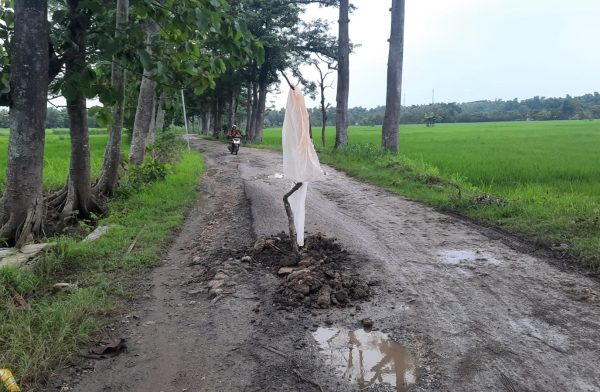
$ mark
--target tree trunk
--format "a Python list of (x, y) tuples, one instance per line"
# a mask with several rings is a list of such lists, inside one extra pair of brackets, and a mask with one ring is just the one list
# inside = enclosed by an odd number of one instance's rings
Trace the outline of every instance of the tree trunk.
[(43, 197), (43, 168), (46, 107), (47, 103), (49, 55), (47, 9), (47, 0), (20, 0), (15, 2), (14, 9), (15, 26), (12, 44), (11, 63), (11, 84), (12, 104), (10, 111), (11, 131), (10, 131), (5, 189), (0, 210), (0, 236), (9, 243), (20, 247), (33, 236), (41, 232), (45, 208)]
[(390, 43), (388, 59), (387, 82), (386, 107), (382, 132), (382, 149), (397, 152), (399, 147), (399, 130), (401, 103), (401, 93), (403, 54), (404, 28), (405, 0), (392, 0), (392, 10)]
[(262, 141), (263, 135), (264, 121), (264, 117), (266, 105), (267, 87), (267, 82), (260, 83), (259, 90), (258, 103), (256, 120), (255, 129), (253, 137), (253, 141)]
[(258, 83), (252, 83), (252, 104), (250, 124), (248, 135), (248, 140), (253, 141), (256, 133), (256, 128), (258, 121), (257, 119), (259, 110), (258, 109)]
[[(155, 74), (155, 69), (144, 69), (138, 99), (129, 158), (130, 164), (139, 165), (143, 163), (145, 152), (146, 142), (151, 120), (153, 99), (155, 88), (155, 82), (151, 79)], [(153, 44), (159, 32), (158, 26), (153, 22), (149, 22), (146, 28), (146, 49), (151, 55), (153, 51)]]
[[(76, 212), (78, 217), (83, 218), (88, 217), (93, 209), (94, 204), (92, 200), (91, 183), (90, 148), (86, 104), (85, 96), (82, 94), (74, 98), (67, 99), (67, 110), (70, 122), (71, 152), (70, 166), (67, 187), (67, 194), (65, 203), (61, 213), (64, 217)], [(69, 73), (69, 65), (67, 62), (66, 72)]]
[(206, 135), (210, 134), (209, 133), (210, 125), (210, 111), (206, 110), (208, 111), (204, 111), (202, 116), (201, 119), (201, 123), (202, 133)]
[(218, 134), (219, 139), (222, 134), (223, 128), (223, 118), (225, 106), (225, 102), (221, 97), (218, 102), (217, 112), (216, 123), (216, 127)]
[(325, 149), (326, 145), (326, 129), (327, 111), (326, 113), (327, 108), (325, 104), (325, 98), (324, 93), (325, 89), (324, 82), (324, 77), (323, 79), (322, 77), (320, 86), (321, 98), (321, 108), (322, 126), (321, 133), (322, 141), (322, 145)]
[(228, 128), (232, 128), (232, 125), (236, 124), (235, 120), (236, 102), (236, 97), (235, 93), (232, 92), (229, 102), (229, 111)]
[(212, 128), (208, 128), (212, 130), (212, 133), (213, 137), (218, 138), (218, 134), (217, 127), (216, 123), (217, 123), (218, 100), (216, 97), (215, 99), (212, 103), (211, 112)]
[[(89, 133), (87, 117), (86, 100), (84, 93), (80, 88), (68, 93), (66, 98), (70, 127), (71, 149), (71, 155), (69, 173), (66, 188), (66, 198), (56, 205), (62, 216), (66, 217), (75, 214), (80, 218), (87, 218), (95, 207), (95, 203), (92, 199), (92, 185), (90, 156)], [(81, 17), (82, 13), (79, 7), (79, 0), (67, 0), (68, 5), (74, 16), (69, 23), (68, 30), (68, 37), (74, 45), (70, 48), (65, 65), (65, 77), (70, 80), (80, 77), (86, 69), (86, 32)]]
[(266, 104), (266, 100), (268, 84), (268, 70), (265, 62), (261, 67), (259, 76), (258, 87), (258, 98), (256, 101), (256, 113), (254, 114), (253, 127), (253, 131), (251, 141), (262, 141), (264, 122), (264, 117)]
[(162, 132), (164, 127), (165, 121), (165, 111), (164, 106), (166, 101), (166, 97), (165, 93), (161, 93), (160, 97), (159, 98), (156, 110), (156, 115), (155, 132), (158, 133)]
[[(112, 110), (113, 121), (111, 130), (109, 134), (109, 139), (105, 151), (103, 164), (100, 175), (94, 189), (95, 194), (103, 196), (112, 196), (118, 181), (119, 168), (121, 163), (121, 143), (125, 105), (125, 95), (126, 73), (125, 69), (117, 63), (124, 59), (113, 56), (111, 76), (111, 84), (118, 94), (118, 101), (114, 106)], [(117, 8), (115, 37), (121, 37), (127, 27), (129, 18), (129, 0), (117, 0)]]
[(250, 128), (251, 118), (252, 112), (251, 114), (252, 104), (252, 97), (251, 93), (252, 89), (252, 83), (250, 83), (247, 88), (247, 92), (246, 113), (246, 125), (245, 123), (246, 131), (246, 136), (248, 136)]
[(336, 110), (336, 135), (335, 148), (347, 145), (348, 141), (348, 129), (347, 116), (348, 106), (349, 84), (349, 36), (348, 27), (349, 21), (348, 16), (349, 0), (340, 0), (339, 17), (338, 23), (339, 25), (338, 51), (338, 75), (336, 101), (337, 105)]
[(214, 109), (215, 111), (213, 129), (213, 137), (219, 139), (221, 135), (222, 131), (222, 121), (223, 107), (224, 105), (221, 98), (217, 98), (215, 102), (215, 106)]
[(209, 113), (205, 111), (202, 115), (201, 118), (201, 132), (202, 134), (206, 134), (208, 133), (209, 117)]
[(240, 99), (241, 90), (237, 90), (234, 94), (233, 98), (233, 123), (235, 124), (239, 124), (238, 119), (239, 97)]
[(152, 109), (150, 122), (148, 134), (146, 142), (146, 144), (149, 144), (153, 143), (156, 137), (156, 128), (157, 102), (158, 104), (157, 99), (156, 91), (154, 91), (152, 103)]

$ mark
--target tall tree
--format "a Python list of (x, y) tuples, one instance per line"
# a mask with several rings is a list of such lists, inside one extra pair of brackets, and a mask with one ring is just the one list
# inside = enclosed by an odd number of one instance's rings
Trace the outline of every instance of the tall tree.
[[(157, 72), (153, 64), (149, 63), (144, 65), (144, 71), (140, 88), (137, 107), (134, 124), (129, 159), (131, 164), (138, 165), (143, 163), (147, 137), (150, 129), (154, 103), (154, 98), (156, 94), (156, 83), (153, 79)], [(159, 31), (158, 24), (153, 21), (149, 21), (146, 26), (146, 37), (147, 51), (148, 55), (152, 56), (158, 35)]]
[(349, 55), (350, 51), (349, 34), (349, 0), (340, 0), (338, 26), (339, 24), (338, 49), (338, 73), (336, 103), (336, 133), (335, 148), (347, 145), (348, 141), (348, 123), (347, 119), (348, 107), (349, 83)]
[(14, 13), (15, 27), (11, 45), (16, 49), (11, 52), (11, 71), (10, 81), (12, 104), (10, 109), (11, 127), (9, 142), (7, 173), (4, 194), (0, 211), (0, 237), (19, 246), (41, 230), (44, 214), (43, 187), (43, 161), (47, 91), (48, 91), (49, 63), (47, 0), (20, 0), (15, 2)]
[(302, 21), (301, 16), (303, 4), (318, 3), (322, 5), (336, 5), (337, 0), (292, 1), (282, 0), (247, 0), (244, 6), (236, 8), (236, 12), (240, 13), (247, 22), (250, 30), (264, 45), (264, 62), (257, 61), (249, 67), (244, 76), (246, 82), (251, 82), (252, 88), (249, 122), (247, 129), (248, 141), (258, 141), (262, 139), (267, 96), (270, 87), (279, 81), (280, 73), (285, 71), (291, 74), (304, 83), (300, 69), (301, 64), (311, 64), (311, 53), (320, 53), (327, 57), (335, 57), (335, 39), (329, 35), (329, 28), (325, 22), (318, 20), (307, 23)]
[(332, 86), (325, 83), (327, 77), (338, 67), (332, 62), (327, 60), (323, 60), (321, 57), (317, 56), (320, 61), (326, 64), (327, 69), (321, 68), (324, 66), (317, 60), (315, 60), (314, 65), (317, 69), (319, 74), (319, 80), (316, 82), (320, 92), (320, 99), (321, 121), (322, 127), (321, 132), (322, 146), (325, 147), (326, 145), (326, 132), (327, 114), (327, 110), (331, 104), (325, 102), (325, 89)]
[[(126, 63), (124, 53), (118, 53), (113, 56), (111, 72), (111, 84), (116, 93), (116, 102), (112, 109), (112, 123), (108, 141), (104, 156), (103, 164), (100, 175), (94, 189), (96, 194), (104, 196), (112, 196), (118, 181), (118, 176), (121, 159), (121, 142), (125, 111), (125, 95), (126, 71), (122, 64)], [(115, 35), (115, 39), (122, 39), (125, 35), (126, 30), (129, 20), (129, 0), (117, 0), (116, 26)]]
[(51, 197), (49, 201), (52, 206), (57, 208), (62, 216), (69, 216), (76, 215), (81, 218), (87, 218), (96, 207), (91, 188), (91, 164), (88, 121), (87, 117), (86, 98), (88, 83), (96, 77), (95, 73), (88, 65), (87, 52), (86, 54), (88, 32), (91, 22), (92, 12), (88, 9), (83, 7), (79, 0), (66, 0), (66, 45), (64, 56), (65, 62), (65, 75), (62, 90), (66, 100), (70, 126), (71, 156), (67, 183), (63, 189)]
[(405, 5), (405, 0), (392, 0), (391, 17), (391, 28), (389, 52), (388, 58), (386, 107), (383, 124), (382, 133), (382, 149), (394, 152), (397, 152), (399, 148), (399, 133), (401, 102), (401, 91), (402, 77), (403, 55), (404, 33)]

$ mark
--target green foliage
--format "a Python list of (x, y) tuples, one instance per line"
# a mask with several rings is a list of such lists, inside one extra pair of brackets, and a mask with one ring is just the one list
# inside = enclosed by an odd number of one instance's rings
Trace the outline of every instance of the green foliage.
[(151, 157), (147, 157), (141, 165), (132, 165), (129, 167), (128, 182), (132, 185), (138, 187), (157, 181), (164, 179), (170, 171), (170, 165), (166, 163), (160, 163)]
[(166, 131), (158, 133), (158, 134), (154, 142), (147, 147), (148, 155), (153, 158), (156, 162), (163, 163), (173, 162), (178, 160), (185, 146), (185, 141), (181, 138), (181, 134), (174, 129), (170, 129)]
[(10, 44), (12, 32), (14, 28), (14, 14), (12, 1), (4, 1), (0, 3), (0, 105), (5, 106), (8, 104), (7, 94), (10, 90)]
[[(600, 144), (598, 121), (554, 121), (550, 122), (531, 122), (460, 124), (439, 124), (434, 128), (426, 128), (421, 125), (408, 125), (401, 128), (400, 148), (403, 155), (398, 156), (382, 153), (379, 149), (382, 130), (378, 127), (349, 127), (349, 147), (334, 152), (328, 149), (320, 151), (321, 160), (352, 175), (411, 197), (524, 235), (550, 247), (556, 244), (567, 244), (571, 253), (584, 263), (600, 269), (600, 167), (598, 163), (596, 146)], [(281, 134), (279, 129), (265, 130), (263, 145), (281, 150)], [(328, 137), (333, 138), (335, 130), (328, 127)]]
[[(78, 348), (89, 341), (91, 335), (102, 327), (101, 316), (116, 309), (118, 301), (128, 295), (128, 283), (146, 268), (155, 264), (161, 251), (175, 230), (181, 225), (185, 212), (196, 198), (196, 186), (203, 164), (200, 156), (195, 152), (183, 156), (181, 161), (164, 180), (144, 187), (130, 197), (113, 200), (108, 205), (109, 215), (98, 224), (114, 226), (105, 236), (93, 242), (80, 242), (70, 237), (61, 237), (53, 251), (44, 256), (33, 271), (18, 270), (10, 268), (0, 268), (0, 364), (11, 369), (24, 390), (32, 390), (32, 383), (46, 378), (53, 370), (66, 364), (77, 357)], [(78, 282), (78, 288), (62, 291), (53, 295), (46, 295), (55, 282)], [(31, 309), (22, 309), (13, 296), (17, 293), (24, 297), (30, 305)], [(134, 237), (138, 238), (137, 245), (130, 254), (126, 253)]]
[(435, 126), (436, 123), (442, 120), (442, 117), (433, 112), (429, 112), (424, 115), (423, 120), (427, 127), (431, 127)]
[(185, 144), (178, 133), (173, 130), (159, 133), (155, 141), (147, 147), (148, 153), (144, 161), (141, 165), (130, 165), (126, 179), (122, 183), (117, 191), (118, 196), (127, 197), (154, 182), (163, 180), (172, 170), (173, 164), (179, 161), (184, 150)]

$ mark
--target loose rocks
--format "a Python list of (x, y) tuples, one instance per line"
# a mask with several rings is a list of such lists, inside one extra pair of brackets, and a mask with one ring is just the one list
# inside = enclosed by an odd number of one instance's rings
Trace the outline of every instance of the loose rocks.
[(286, 234), (258, 240), (253, 247), (235, 256), (244, 258), (248, 258), (265, 266), (283, 279), (277, 291), (275, 300), (286, 306), (302, 306), (318, 308), (327, 308), (331, 306), (348, 307), (352, 302), (369, 299), (371, 293), (370, 288), (365, 282), (349, 273), (349, 269), (352, 265), (350, 255), (333, 239), (319, 234), (307, 237), (300, 258), (293, 254), (290, 242)]

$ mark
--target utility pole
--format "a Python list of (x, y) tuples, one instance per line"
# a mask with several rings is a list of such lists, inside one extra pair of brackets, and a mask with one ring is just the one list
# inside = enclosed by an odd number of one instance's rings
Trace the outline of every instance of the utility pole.
[(185, 103), (184, 92), (182, 88), (181, 91), (181, 97), (182, 101), (183, 115), (185, 130), (187, 144), (188, 150), (188, 151), (192, 150), (190, 148), (189, 136), (187, 120)]
[(432, 89), (432, 106), (434, 103), (435, 89)]

